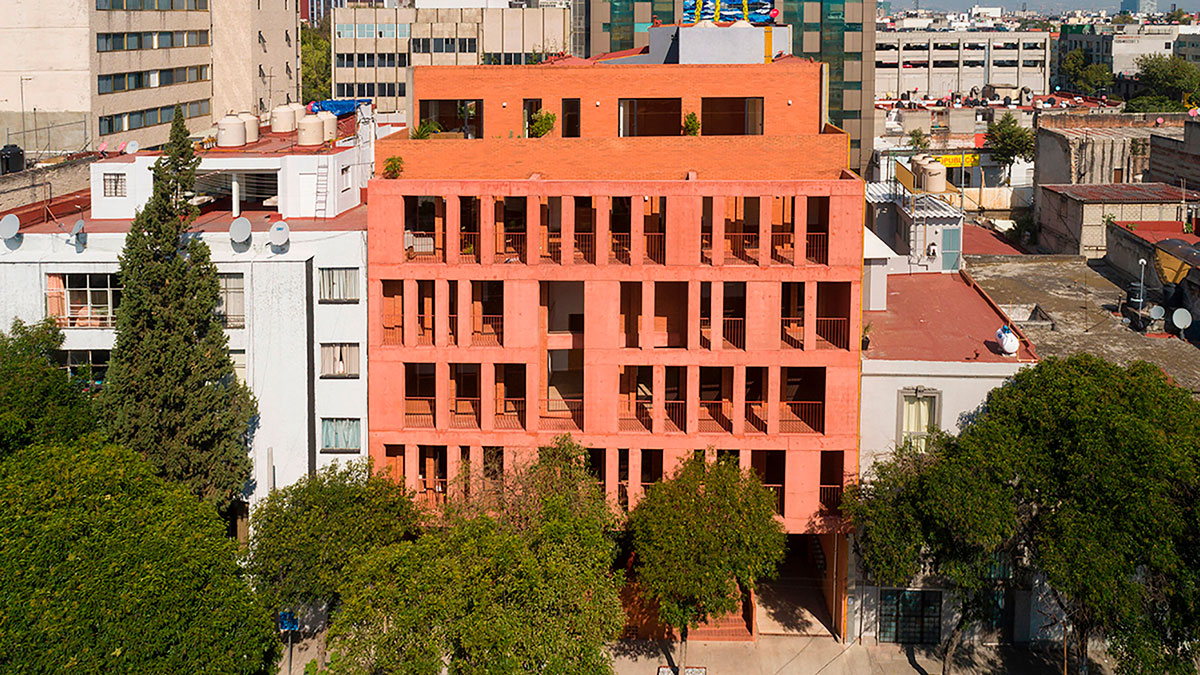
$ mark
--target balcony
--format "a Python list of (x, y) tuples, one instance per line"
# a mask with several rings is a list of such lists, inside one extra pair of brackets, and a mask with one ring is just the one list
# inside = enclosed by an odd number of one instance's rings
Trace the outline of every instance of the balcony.
[(623, 264), (630, 264), (631, 248), (631, 234), (627, 233), (614, 233), (611, 234), (612, 243), (611, 260)]
[(665, 415), (664, 423), (666, 432), (686, 432), (686, 410), (687, 406), (686, 401), (680, 400), (669, 400), (664, 403)]
[(403, 334), (402, 327), (397, 319), (391, 321), (386, 316), (383, 328), (382, 344), (390, 346), (398, 346), (403, 344)]
[(503, 342), (503, 315), (477, 315), (472, 332), (472, 346), (501, 346)]
[(620, 431), (627, 432), (643, 432), (652, 430), (652, 403), (648, 400), (634, 400), (622, 397), (618, 422)]
[(69, 303), (62, 291), (52, 291), (47, 294), (47, 316), (53, 317), (57, 326), (61, 328), (83, 328), (112, 329), (115, 324), (115, 310), (111, 307), (95, 305)]
[(700, 316), (699, 339), (699, 343), (702, 349), (711, 349), (712, 323), (711, 317), (705, 316)]
[(524, 429), (525, 425), (526, 404), (524, 398), (499, 398), (497, 402), (495, 414), (495, 428), (515, 430)]
[(458, 318), (456, 314), (451, 314), (448, 318), (448, 325), (449, 339), (451, 344), (458, 344), (459, 339), (458, 324)]
[(794, 235), (791, 233), (782, 233), (776, 232), (771, 235), (772, 259), (777, 262), (784, 264), (794, 264), (795, 260)]
[(502, 262), (506, 263), (527, 262), (526, 243), (526, 234), (522, 232), (512, 232), (502, 231), (497, 233), (497, 255)]
[(584, 402), (582, 398), (567, 399), (563, 398), (547, 398), (542, 400), (542, 407), (540, 421), (542, 428), (549, 431), (582, 431), (584, 415)]
[(804, 321), (803, 317), (783, 317), (781, 320), (781, 339), (784, 347), (798, 349), (803, 349), (804, 335)]
[(822, 232), (807, 232), (806, 253), (806, 258), (810, 263), (827, 265), (829, 249), (828, 233)]
[(777, 515), (783, 516), (784, 511), (784, 486), (779, 484), (765, 484), (762, 486), (774, 495), (774, 509)]
[(825, 318), (817, 317), (817, 331), (818, 339), (816, 345), (818, 349), (849, 349), (849, 318)]
[(665, 232), (644, 232), (645, 248), (645, 256), (648, 262), (660, 264), (665, 264)]
[(824, 403), (820, 401), (785, 401), (780, 403), (780, 433), (824, 433)]
[(407, 427), (416, 428), (434, 428), (436, 420), (435, 415), (435, 399), (431, 397), (416, 397), (410, 396), (405, 398), (405, 423)]
[(701, 400), (699, 404), (698, 417), (698, 430), (703, 433), (732, 432), (732, 413), (733, 407), (732, 402), (727, 400), (711, 401)]
[(827, 511), (836, 512), (840, 512), (844, 489), (842, 485), (821, 485), (819, 488), (819, 501), (822, 509)]
[(428, 479), (422, 478), (419, 483), (419, 488), (417, 492), (417, 500), (422, 503), (428, 506), (439, 506), (445, 503), (447, 494), (448, 484), (447, 479), (439, 478)]
[(481, 402), (479, 398), (473, 397), (456, 397), (451, 401), (450, 426), (454, 428), (471, 429), (477, 429), (480, 425)]
[(428, 232), (419, 232), (407, 231), (405, 235), (405, 246), (409, 260), (420, 262), (434, 262), (442, 260), (442, 251), (436, 233)]
[(755, 233), (749, 233), (727, 232), (725, 235), (727, 250), (733, 261), (752, 265), (758, 263), (759, 235)]
[(583, 262), (589, 264), (595, 264), (595, 234), (592, 232), (575, 232), (575, 249), (574, 254), (577, 261)]
[(480, 263), (480, 236), (479, 232), (460, 232), (460, 260), (463, 262), (469, 262)]
[(562, 244), (561, 231), (548, 230), (543, 232), (541, 256), (541, 260), (548, 263), (560, 264), (562, 261)]
[(745, 319), (740, 317), (725, 317), (723, 320), (723, 337), (726, 345), (732, 348), (743, 350), (745, 349)]
[(417, 319), (417, 344), (425, 346), (434, 345), (434, 320), (432, 314), (418, 314)]
[(744, 428), (746, 433), (766, 433), (767, 429), (767, 421), (766, 402), (760, 400), (752, 401), (747, 399), (746, 403), (745, 424)]

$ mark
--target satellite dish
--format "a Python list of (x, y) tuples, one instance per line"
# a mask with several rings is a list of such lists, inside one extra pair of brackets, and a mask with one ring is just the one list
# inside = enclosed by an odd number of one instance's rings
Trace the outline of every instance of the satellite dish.
[(128, 142), (125, 147), (125, 154), (135, 154), (140, 148), (140, 144), (135, 140)]
[(11, 239), (18, 234), (20, 225), (18, 217), (14, 214), (9, 214), (0, 219), (0, 237), (6, 240)]
[(1149, 312), (1152, 320), (1160, 320), (1164, 318), (1166, 313), (1165, 308), (1160, 305), (1156, 305), (1151, 307)]
[(85, 223), (83, 219), (78, 219), (72, 226), (70, 233), (73, 236), (77, 236), (84, 231)]
[(1192, 317), (1189, 311), (1184, 308), (1177, 308), (1172, 314), (1171, 320), (1173, 325), (1182, 331), (1188, 328), (1192, 323)]
[(271, 244), (275, 246), (283, 246), (288, 242), (290, 234), (290, 229), (288, 225), (285, 221), (279, 221), (271, 226), (268, 237)]
[(108, 142), (104, 141), (98, 146), (98, 150), (99, 152), (103, 152), (107, 150), (108, 146)]
[(233, 242), (238, 243), (246, 243), (251, 238), (251, 223), (246, 217), (239, 217), (232, 222), (230, 228), (230, 237)]

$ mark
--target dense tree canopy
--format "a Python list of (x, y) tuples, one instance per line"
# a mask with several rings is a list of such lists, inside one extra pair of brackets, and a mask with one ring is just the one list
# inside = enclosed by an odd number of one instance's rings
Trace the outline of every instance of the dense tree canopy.
[(67, 442), (93, 430), (95, 426), (90, 397), (85, 391), (85, 382), (72, 380), (68, 372), (53, 363), (53, 354), (62, 344), (63, 336), (51, 318), (38, 323), (28, 324), (15, 320), (8, 335), (0, 331), (0, 457), (13, 450), (36, 442), (47, 443)]
[(1091, 62), (1082, 48), (1078, 48), (1067, 53), (1063, 58), (1059, 69), (1068, 77), (1068, 84), (1073, 90), (1085, 95), (1093, 95), (1101, 90), (1112, 86), (1114, 82), (1114, 76), (1108, 65)]
[(114, 440), (144, 455), (161, 476), (185, 484), (194, 494), (224, 509), (242, 494), (250, 475), (249, 442), (257, 408), (249, 389), (235, 378), (223, 327), (217, 315), (220, 283), (207, 246), (200, 238), (187, 234), (197, 209), (189, 203), (199, 160), (194, 154), (181, 111), (177, 105), (168, 142), (153, 169), (153, 194), (133, 221), (120, 258), (119, 278), (124, 288), (116, 316), (116, 339), (101, 397), (103, 419)]
[(1032, 161), (1034, 157), (1035, 141), (1035, 135), (1032, 129), (1021, 126), (1014, 115), (1010, 112), (1005, 112), (998, 122), (989, 123), (985, 139), (985, 144), (991, 151), (991, 157), (998, 163), (1005, 167), (1006, 173), (1010, 171), (1013, 163), (1018, 159)]
[(1138, 67), (1137, 80), (1146, 89), (1145, 96), (1157, 96), (1185, 103), (1191, 98), (1194, 106), (1200, 92), (1200, 67), (1176, 55), (1146, 55), (1138, 58), (1137, 63)]
[(905, 450), (875, 467), (872, 480), (850, 492), (845, 507), (856, 528), (865, 564), (885, 583), (900, 583), (927, 568), (953, 582), (970, 605), (988, 559), (999, 556), (1021, 561), (1041, 573), (1072, 630), (1077, 662), (1086, 666), (1087, 639), (1103, 634), (1124, 673), (1192, 673), (1200, 620), (1200, 406), (1186, 391), (1169, 383), (1159, 368), (1142, 362), (1123, 368), (1087, 354), (1063, 360), (1050, 359), (1022, 372), (991, 393), (975, 420), (956, 438), (941, 437), (925, 452)]
[(440, 673), (445, 664), (451, 673), (610, 673), (611, 661), (604, 644), (618, 635), (624, 619), (617, 591), (622, 579), (611, 571), (617, 548), (612, 534), (613, 515), (583, 464), (581, 447), (561, 438), (551, 447), (543, 448), (536, 463), (511, 470), (502, 488), (478, 489), (481, 483), (468, 483), (473, 489), (445, 510), (443, 526), (426, 531), (416, 541), (395, 544), (366, 555), (355, 564), (343, 587), (343, 604), (330, 630), (333, 654), (331, 670), (338, 673)]
[(330, 58), (331, 51), (330, 40), (330, 21), (331, 13), (327, 13), (318, 26), (305, 26), (301, 28), (302, 101), (324, 100), (332, 97), (332, 72)]
[(16, 673), (190, 673), (220, 675), (272, 673), (279, 646), (270, 614), (253, 593), (236, 565), (236, 543), (228, 538), (215, 510), (178, 486), (162, 481), (137, 454), (88, 436), (66, 445), (31, 445), (0, 460), (0, 601), (0, 671)]

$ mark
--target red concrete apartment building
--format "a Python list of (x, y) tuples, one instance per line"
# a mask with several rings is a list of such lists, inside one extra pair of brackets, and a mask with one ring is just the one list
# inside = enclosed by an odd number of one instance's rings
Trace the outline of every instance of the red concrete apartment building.
[[(529, 67), (414, 67), (412, 120), (436, 119), (447, 133), (422, 141), (402, 133), (378, 143), (377, 167), (396, 155), (405, 163), (400, 179), (372, 179), (369, 189), (369, 447), (376, 464), (435, 501), (464, 463), (487, 476), (523, 461), (559, 434), (568, 433), (589, 450), (591, 467), (614, 502), (627, 508), (686, 457), (709, 448), (755, 470), (777, 494), (780, 515), (808, 569), (831, 631), (842, 634), (846, 541), (832, 532), (843, 483), (857, 475), (863, 184), (848, 168), (848, 136), (822, 122), (823, 65), (785, 57), (772, 63), (745, 65), (611, 65), (572, 58)], [(558, 115), (553, 131), (543, 138), (525, 138), (528, 113), (543, 108)], [(681, 136), (682, 119), (690, 111), (702, 118), (701, 136)]]

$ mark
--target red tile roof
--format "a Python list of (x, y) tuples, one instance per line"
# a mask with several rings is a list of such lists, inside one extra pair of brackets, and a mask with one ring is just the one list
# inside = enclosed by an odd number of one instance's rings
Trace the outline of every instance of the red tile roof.
[[(965, 274), (918, 273), (906, 275), (889, 275), (888, 280), (888, 310), (863, 312), (863, 322), (871, 324), (869, 350), (863, 354), (867, 359), (950, 362), (971, 361), (1006, 363), (1035, 361), (1037, 356), (1031, 345), (984, 291)], [(1017, 356), (1005, 356), (1000, 353), (995, 340), (995, 332), (1005, 324), (1012, 326), (1022, 340)]]
[(1195, 245), (1200, 244), (1200, 237), (1193, 233), (1184, 233), (1184, 223), (1180, 221), (1116, 221), (1115, 224), (1128, 230), (1135, 236), (1152, 243), (1156, 243), (1165, 239), (1179, 239)]
[(1040, 185), (1045, 189), (1083, 202), (1122, 203), (1166, 203), (1187, 200), (1200, 200), (1200, 192), (1185, 190), (1179, 187), (1164, 183), (1113, 183), (1082, 185), (1068, 184)]

